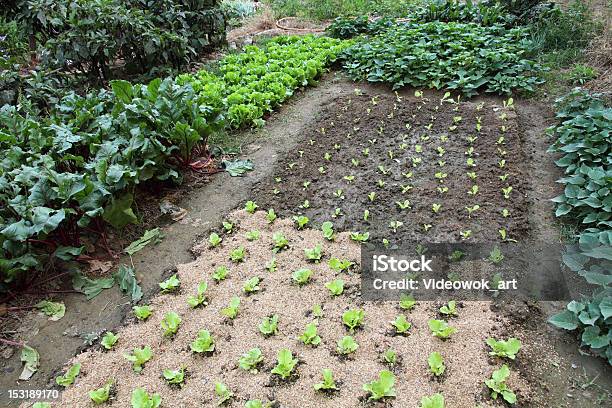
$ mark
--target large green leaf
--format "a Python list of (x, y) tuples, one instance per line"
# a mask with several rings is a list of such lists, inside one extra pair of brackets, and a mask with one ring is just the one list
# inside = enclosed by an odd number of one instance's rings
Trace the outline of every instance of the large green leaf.
[(114, 227), (119, 229), (131, 223), (137, 223), (137, 218), (132, 209), (131, 208), (133, 200), (133, 195), (129, 193), (117, 198), (113, 198), (108, 206), (104, 208), (103, 219)]

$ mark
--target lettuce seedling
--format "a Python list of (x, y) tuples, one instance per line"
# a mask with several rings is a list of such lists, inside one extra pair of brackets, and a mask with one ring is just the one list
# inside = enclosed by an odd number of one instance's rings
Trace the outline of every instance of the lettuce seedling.
[(344, 289), (344, 281), (341, 279), (336, 279), (325, 284), (325, 287), (331, 292), (332, 296), (338, 296), (342, 294)]
[(215, 385), (215, 392), (218, 398), (219, 398), (217, 402), (218, 406), (224, 405), (232, 399), (234, 395), (226, 385), (220, 382), (216, 382)]
[(209, 241), (210, 247), (214, 248), (220, 245), (222, 241), (222, 239), (217, 233), (213, 232), (212, 232), (209, 237)]
[(335, 234), (333, 228), (333, 223), (328, 221), (325, 221), (321, 226), (322, 231), (323, 233), (323, 237), (329, 241), (334, 241), (335, 237)]
[(245, 236), (248, 241), (255, 241), (259, 239), (261, 235), (260, 231), (256, 230), (251, 230), (246, 233)]
[(457, 308), (456, 305), (456, 301), (450, 301), (445, 305), (441, 307), (440, 306), (439, 312), (444, 315), (451, 317), (454, 316), (458, 316)]
[(193, 308), (196, 308), (202, 305), (208, 305), (205, 294), (207, 290), (208, 286), (206, 282), (200, 282), (197, 288), (197, 292), (195, 296), (189, 295), (187, 299), (187, 303)]
[(410, 209), (411, 207), (411, 203), (409, 200), (405, 200), (403, 201), (397, 201), (396, 204), (400, 209), (401, 210)]
[(263, 361), (263, 354), (259, 348), (253, 348), (246, 353), (241, 356), (239, 360), (239, 366), (240, 368), (250, 372), (250, 373), (255, 374), (258, 372), (257, 366)]
[(149, 361), (152, 358), (153, 354), (150, 346), (146, 346), (143, 348), (133, 348), (133, 354), (123, 354), (124, 358), (133, 363), (133, 368), (134, 372), (139, 373), (141, 372), (143, 368), (145, 363)]
[(419, 408), (445, 408), (445, 401), (443, 395), (438, 393), (428, 397), (428, 396), (422, 398), (421, 401), (421, 407)]
[(475, 196), (479, 191), (479, 186), (477, 185), (472, 185), (471, 189), (466, 193), (469, 195)]
[(354, 352), (358, 349), (359, 346), (352, 336), (345, 336), (337, 342), (337, 351), (339, 354), (346, 355), (350, 354)]
[(272, 239), (274, 243), (274, 249), (278, 251), (282, 250), (288, 247), (289, 242), (282, 232), (277, 232), (273, 234)]
[(512, 193), (513, 187), (509, 186), (505, 188), (502, 188), (502, 192), (505, 199), (509, 199), (510, 197), (510, 195), (511, 191)]
[(401, 294), (399, 305), (401, 309), (406, 310), (411, 310), (416, 305), (416, 301), (412, 295), (405, 294)]
[(307, 324), (303, 333), (298, 339), (306, 345), (311, 345), (316, 346), (320, 344), (321, 340), (320, 336), (317, 335), (317, 324), (314, 322), (310, 322), (312, 323)]
[(240, 300), (241, 299), (236, 296), (234, 296), (230, 301), (230, 303), (228, 307), (224, 308), (221, 312), (222, 314), (230, 319), (234, 319), (237, 315), (239, 311)]
[(333, 372), (329, 369), (322, 369), (322, 375), (323, 381), (314, 385), (314, 389), (317, 391), (327, 391), (338, 390), (338, 387), (337, 387), (333, 377)]
[(109, 380), (104, 386), (98, 389), (94, 390), (88, 392), (88, 394), (93, 403), (97, 405), (104, 403), (109, 400), (110, 393), (114, 383), (112, 380)]
[(109, 331), (104, 335), (101, 341), (101, 345), (107, 350), (110, 350), (115, 345), (118, 340), (119, 336), (114, 334), (114, 333)]
[(357, 327), (361, 326), (365, 317), (365, 311), (358, 309), (350, 309), (343, 313), (342, 318), (343, 323), (347, 326), (350, 332), (353, 333)]
[(298, 362), (298, 359), (294, 359), (292, 353), (289, 349), (282, 349), (278, 352), (277, 361), (277, 365), (271, 370), (272, 374), (277, 374), (283, 379), (290, 377)]
[(298, 270), (297, 270), (292, 274), (292, 278), (294, 282), (301, 286), (305, 285), (309, 281), (312, 274), (311, 270), (306, 268), (302, 268)]
[(435, 203), (433, 204), (432, 205), (432, 212), (436, 214), (439, 213), (440, 210), (442, 206), (440, 205), (442, 204)]
[(151, 306), (147, 305), (142, 305), (144, 306), (133, 306), (132, 310), (135, 316), (138, 320), (147, 320), (152, 314), (152, 310)]
[(354, 264), (354, 263), (348, 260), (341, 260), (337, 258), (331, 258), (328, 262), (328, 266), (333, 270), (337, 272), (348, 272), (348, 271)]
[(315, 318), (322, 318), (323, 316), (323, 309), (321, 305), (319, 304), (315, 304), (312, 309), (312, 313)]
[(516, 354), (520, 351), (521, 347), (521, 341), (515, 338), (510, 338), (506, 341), (500, 340), (498, 341), (492, 338), (487, 338), (486, 343), (491, 347), (492, 351), (488, 355), (496, 356), (513, 360), (516, 358)]
[(442, 320), (432, 319), (428, 321), (428, 325), (431, 331), (433, 336), (437, 337), (444, 340), (449, 338), (453, 334), (457, 331), (454, 327), (448, 325), (448, 323)]
[(185, 377), (185, 369), (186, 368), (182, 367), (177, 370), (163, 369), (162, 375), (169, 385), (178, 385), (182, 387), (184, 383)]
[(276, 258), (273, 257), (272, 259), (265, 264), (265, 269), (269, 271), (267, 272), (275, 272), (277, 269), (277, 265)]
[(261, 400), (248, 400), (245, 404), (244, 408), (264, 408), (264, 406)]
[(358, 242), (362, 243), (367, 241), (369, 238), (369, 232), (362, 233), (360, 232), (353, 232), (350, 234), (350, 238), (355, 241)]
[(168, 312), (164, 318), (161, 322), (161, 326), (164, 330), (164, 336), (172, 337), (177, 332), (182, 320), (178, 314), (174, 312)]
[(257, 204), (253, 201), (247, 201), (245, 205), (245, 211), (250, 214), (253, 214), (256, 210), (258, 208)]
[(313, 248), (308, 248), (304, 249), (304, 253), (307, 260), (309, 261), (316, 262), (320, 261), (320, 260), (322, 256), (322, 249), (321, 245), (317, 245)]
[(496, 265), (502, 262), (504, 258), (504, 256), (499, 248), (500, 247), (495, 246), (490, 253), (489, 260)]
[(190, 348), (192, 352), (197, 353), (210, 353), (214, 351), (215, 347), (214, 340), (209, 331), (207, 330), (200, 330), (196, 339), (190, 344)]
[(428, 358), (428, 362), (430, 369), (431, 372), (436, 376), (441, 376), (444, 372), (446, 367), (445, 367), (443, 359), (440, 353), (436, 352), (432, 352), (429, 356)]
[(403, 227), (403, 222), (395, 220), (389, 223), (389, 226), (393, 232), (393, 233), (397, 233), (397, 231), (402, 225)]
[(267, 337), (276, 334), (278, 330), (278, 323), (279, 319), (278, 315), (273, 315), (271, 316), (265, 317), (259, 325), (259, 330), (263, 335)]
[(225, 231), (229, 234), (230, 234), (233, 232), (234, 224), (231, 222), (227, 221), (223, 221), (222, 224), (223, 227)]
[(510, 404), (516, 403), (517, 399), (515, 393), (508, 388), (505, 382), (510, 375), (510, 371), (507, 365), (504, 364), (500, 369), (493, 372), (491, 379), (486, 380), (485, 383), (491, 391), (491, 397), (496, 401), (500, 394), (504, 400)]
[(215, 271), (212, 275), (212, 278), (217, 282), (219, 282), (225, 279), (226, 279), (227, 276), (229, 272), (227, 267), (222, 265), (222, 266), (217, 267)]
[(382, 357), (383, 361), (387, 364), (391, 366), (394, 366), (397, 362), (397, 354), (394, 350), (390, 349), (388, 349), (383, 352)]
[(309, 218), (305, 216), (301, 215), (299, 216), (294, 216), (293, 218), (297, 225), (297, 229), (300, 230), (304, 229), (304, 228), (309, 222)]
[(368, 200), (369, 198), (370, 202), (373, 202), (374, 201), (376, 197), (376, 193), (374, 192), (370, 192), (368, 195)]
[(370, 394), (369, 400), (377, 401), (387, 397), (396, 397), (396, 392), (394, 387), (395, 381), (395, 377), (393, 373), (387, 370), (384, 370), (379, 373), (379, 379), (363, 385), (363, 390)]
[(136, 388), (132, 393), (131, 402), (132, 408), (158, 408), (161, 404), (161, 397), (159, 394), (155, 394), (149, 395), (145, 390), (141, 388)]
[(55, 380), (57, 384), (61, 386), (66, 387), (74, 383), (75, 378), (80, 374), (81, 364), (77, 363), (69, 368), (64, 375), (57, 376)]
[(396, 328), (395, 329), (396, 333), (401, 335), (406, 334), (407, 334), (412, 325), (411, 324), (411, 323), (407, 321), (406, 317), (402, 314), (403, 315), (398, 315), (395, 320), (391, 322), (392, 326)]
[(259, 277), (256, 276), (251, 278), (246, 281), (245, 282), (243, 286), (243, 291), (247, 294), (251, 294), (256, 292), (260, 290), (260, 286), (259, 285), (260, 281)]
[(231, 261), (235, 263), (239, 263), (244, 261), (245, 253), (245, 249), (242, 245), (237, 248), (233, 249), (230, 253), (230, 257)]
[(471, 207), (467, 206), (465, 208), (468, 213), (468, 218), (471, 218), (472, 214), (481, 208), (480, 207), (478, 204), (475, 205)]
[(180, 285), (180, 281), (177, 276), (178, 275), (174, 274), (166, 280), (160, 283), (159, 284), (162, 293), (164, 294), (176, 291), (178, 289)]
[(466, 230), (464, 231), (460, 231), (460, 235), (462, 239), (462, 240), (466, 240), (471, 237), (472, 231), (470, 230)]
[(277, 216), (273, 208), (270, 208), (266, 214), (266, 219), (270, 225), (271, 224), (277, 219)]

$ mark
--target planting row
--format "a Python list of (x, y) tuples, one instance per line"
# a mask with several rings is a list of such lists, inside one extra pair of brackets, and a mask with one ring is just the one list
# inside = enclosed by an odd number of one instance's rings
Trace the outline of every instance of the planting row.
[(175, 79), (157, 79), (146, 85), (133, 85), (125, 81), (112, 81), (112, 91), (103, 90), (82, 97), (72, 93), (64, 97), (47, 118), (35, 117), (15, 106), (4, 105), (0, 110), (0, 197), (7, 205), (0, 208), (1, 273), (3, 281), (12, 281), (20, 272), (42, 268), (55, 258), (66, 260), (83, 252), (80, 236), (84, 228), (102, 235), (105, 222), (119, 228), (139, 219), (132, 209), (135, 185), (150, 181), (180, 181), (182, 168), (190, 166), (195, 158), (206, 153), (206, 142), (209, 135), (229, 123), (233, 127), (261, 124), (261, 117), (290, 96), (295, 89), (311, 83), (334, 60), (342, 47), (337, 39), (282, 37), (271, 41), (266, 50), (252, 47), (239, 56), (229, 56), (221, 61), (223, 76), (219, 77), (204, 71), (194, 75), (183, 75)]

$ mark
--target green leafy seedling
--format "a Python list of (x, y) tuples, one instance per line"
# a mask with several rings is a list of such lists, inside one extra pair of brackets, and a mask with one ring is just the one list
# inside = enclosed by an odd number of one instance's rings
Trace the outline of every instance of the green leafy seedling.
[(405, 294), (401, 294), (399, 305), (401, 309), (406, 310), (411, 310), (416, 305), (416, 301), (412, 295)]
[(298, 359), (294, 359), (292, 353), (289, 349), (282, 349), (278, 352), (277, 359), (277, 365), (273, 368), (271, 372), (279, 376), (283, 379), (286, 379), (290, 377), (298, 363)]
[(266, 337), (272, 336), (278, 332), (278, 323), (279, 319), (278, 315), (274, 315), (265, 317), (259, 325), (259, 331)]
[(498, 246), (495, 246), (490, 253), (489, 258), (488, 258), (492, 263), (496, 265), (500, 264), (503, 260), (504, 259), (504, 255), (503, 254)]
[(309, 223), (309, 218), (305, 216), (301, 215), (299, 216), (294, 216), (293, 218), (297, 225), (297, 229), (299, 230), (303, 230), (305, 226)]
[(295, 283), (299, 286), (302, 286), (308, 283), (311, 277), (312, 273), (313, 272), (309, 269), (305, 268), (302, 268), (297, 270), (292, 274), (292, 278)]
[(271, 224), (277, 219), (277, 214), (276, 214), (274, 209), (272, 208), (271, 208), (267, 211), (266, 215), (266, 219), (270, 225)]
[(218, 406), (221, 406), (228, 403), (233, 397), (234, 395), (226, 385), (220, 382), (216, 382), (215, 385), (215, 393), (218, 397), (218, 401), (217, 402)]
[(352, 334), (356, 328), (360, 327), (363, 323), (365, 316), (365, 311), (358, 309), (350, 309), (343, 313), (342, 318), (343, 323), (349, 330)]
[(119, 338), (119, 336), (114, 334), (115, 333), (108, 331), (110, 332), (106, 332), (101, 341), (101, 345), (107, 350), (109, 350), (113, 348), (113, 347), (117, 342)]
[(289, 247), (289, 242), (285, 236), (282, 232), (277, 232), (273, 234), (272, 239), (274, 244), (274, 248), (277, 252), (278, 251), (282, 250)]
[(55, 380), (57, 384), (63, 387), (67, 387), (75, 382), (74, 381), (79, 374), (81, 368), (81, 364), (77, 363), (69, 368), (64, 375), (57, 376)]
[(437, 337), (443, 340), (450, 338), (450, 336), (456, 332), (456, 329), (453, 327), (448, 325), (448, 323), (442, 320), (432, 319), (428, 321), (428, 325), (431, 331), (433, 336)]
[(251, 294), (259, 291), (260, 289), (260, 278), (256, 276), (255, 276), (245, 281), (245, 282), (243, 286), (243, 292), (247, 294)]
[(206, 296), (205, 294), (209, 285), (205, 282), (200, 282), (198, 285), (196, 295), (188, 295), (187, 302), (192, 308), (196, 308), (202, 305), (207, 305)]
[(258, 371), (257, 367), (263, 362), (263, 354), (259, 348), (253, 348), (241, 356), (239, 360), (239, 366), (240, 368), (253, 374), (256, 374)]
[(352, 336), (345, 336), (337, 342), (337, 352), (342, 355), (347, 355), (353, 353), (358, 349), (359, 345)]
[(144, 306), (133, 306), (132, 310), (135, 316), (138, 320), (147, 320), (152, 314), (152, 310), (151, 306), (147, 305), (142, 305)]
[(299, 340), (303, 342), (303, 344), (308, 345), (317, 346), (321, 343), (321, 339), (317, 332), (318, 330), (316, 322), (312, 322), (307, 324), (302, 335), (299, 336)]
[(458, 316), (456, 301), (449, 301), (447, 304), (440, 307), (439, 312), (444, 315), (451, 317)]
[(260, 231), (256, 230), (251, 230), (246, 233), (245, 236), (248, 241), (255, 241), (259, 239), (261, 235)]
[(348, 260), (341, 260), (337, 258), (331, 258), (328, 262), (329, 267), (333, 270), (337, 272), (348, 272), (350, 268), (354, 265), (354, 263)]
[(212, 336), (208, 330), (199, 330), (196, 339), (190, 344), (190, 348), (192, 352), (200, 354), (205, 353), (212, 353), (215, 349), (215, 345), (214, 340)]
[(228, 307), (222, 309), (221, 313), (225, 316), (232, 320), (236, 317), (239, 311), (240, 302), (240, 298), (236, 296), (234, 296), (230, 301), (230, 303)]
[(341, 279), (336, 279), (325, 284), (325, 287), (329, 290), (333, 297), (334, 296), (338, 296), (342, 294), (344, 289), (344, 281)]
[(321, 245), (317, 245), (313, 248), (308, 248), (304, 249), (304, 253), (306, 258), (308, 261), (317, 262), (321, 260), (322, 254), (322, 249)]
[(243, 262), (246, 254), (245, 248), (243, 246), (239, 246), (238, 248), (233, 249), (230, 253), (230, 260), (235, 263), (238, 263)]
[(397, 364), (398, 359), (397, 354), (393, 349), (386, 349), (382, 354), (382, 358), (383, 362), (393, 367), (393, 366)]
[(397, 316), (395, 320), (391, 322), (391, 325), (395, 328), (396, 334), (402, 335), (407, 334), (412, 325), (411, 323), (407, 321), (406, 317), (402, 314)]
[(245, 211), (250, 214), (253, 214), (256, 210), (258, 208), (257, 204), (253, 201), (247, 201), (245, 205)]
[(184, 383), (185, 379), (185, 369), (186, 368), (182, 367), (177, 370), (165, 369), (163, 370), (162, 374), (164, 378), (169, 385), (177, 385), (182, 387)]
[(180, 284), (180, 280), (178, 278), (176, 274), (174, 274), (166, 280), (158, 284), (160, 285), (161, 291), (162, 294), (170, 293), (175, 291), (179, 288)]
[(369, 394), (369, 400), (377, 401), (386, 398), (392, 398), (396, 397), (396, 391), (394, 386), (396, 380), (395, 376), (390, 370), (384, 370), (379, 373), (379, 379), (363, 385), (363, 390)]
[(212, 278), (217, 282), (219, 282), (225, 279), (226, 279), (227, 275), (228, 275), (229, 271), (227, 267), (223, 265), (217, 267), (215, 271), (212, 275)]
[(318, 383), (313, 386), (316, 391), (332, 391), (340, 389), (336, 385), (334, 380), (332, 371), (329, 369), (322, 369), (322, 382)]
[(164, 317), (161, 322), (161, 326), (164, 331), (164, 336), (171, 337), (177, 332), (182, 320), (178, 314), (174, 312), (168, 312)]
[(149, 395), (145, 390), (141, 388), (136, 388), (132, 393), (131, 400), (131, 404), (132, 408), (158, 408), (161, 404), (161, 397), (159, 394), (155, 394)]
[(442, 355), (438, 352), (432, 352), (428, 358), (428, 362), (430, 371), (433, 375), (438, 377), (442, 375), (445, 371), (446, 367), (445, 368), (444, 361)]
[(92, 402), (97, 405), (102, 404), (108, 401), (112, 389), (115, 383), (111, 380), (108, 380), (104, 386), (95, 390), (89, 391), (88, 394)]
[(214, 248), (220, 245), (222, 241), (222, 239), (217, 233), (213, 232), (212, 232), (209, 237), (208, 242), (209, 240), (210, 247)]
[(514, 338), (510, 338), (506, 341), (502, 340), (496, 340), (492, 338), (487, 338), (486, 343), (491, 347), (492, 351), (488, 355), (506, 358), (513, 360), (516, 358), (516, 354), (520, 351), (522, 345), (519, 339)]
[(132, 354), (124, 354), (124, 358), (133, 363), (133, 368), (134, 372), (139, 373), (141, 372), (143, 368), (145, 363), (151, 359), (153, 355), (152, 350), (150, 346), (146, 346), (143, 348), (134, 348)]
[(510, 371), (507, 365), (504, 364), (500, 369), (493, 372), (491, 378), (484, 382), (491, 391), (491, 396), (495, 401), (501, 395), (504, 400), (510, 404), (514, 404), (517, 400), (515, 393), (507, 387), (506, 381), (510, 374)]
[(278, 266), (277, 267), (277, 262), (275, 257), (274, 257), (267, 262), (265, 266), (266, 270), (271, 273), (276, 271)]
[(445, 401), (443, 395), (438, 393), (431, 396), (426, 396), (421, 399), (421, 404), (420, 408), (445, 408)]
[(355, 241), (358, 242), (362, 243), (366, 242), (369, 238), (369, 232), (362, 233), (360, 232), (353, 232), (350, 234), (350, 238)]
[(324, 238), (329, 241), (334, 241), (335, 239), (335, 234), (333, 228), (333, 223), (329, 221), (325, 221), (321, 226), (322, 231), (323, 235)]

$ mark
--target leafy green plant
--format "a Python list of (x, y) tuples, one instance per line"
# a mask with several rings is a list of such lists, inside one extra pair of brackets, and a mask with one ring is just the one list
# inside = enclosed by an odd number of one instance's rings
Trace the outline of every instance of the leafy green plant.
[(382, 361), (391, 366), (392, 366), (396, 365), (398, 361), (398, 357), (396, 352), (392, 349), (386, 349), (382, 354)]
[(144, 306), (133, 306), (132, 310), (135, 316), (138, 320), (147, 320), (152, 314), (152, 310), (151, 306), (147, 305), (142, 305)]
[(251, 230), (246, 233), (245, 236), (248, 241), (255, 241), (259, 239), (261, 235), (260, 231), (256, 230)]
[(436, 376), (440, 376), (444, 373), (446, 368), (444, 364), (444, 361), (441, 354), (437, 352), (431, 352), (428, 358), (428, 362), (431, 373)]
[(308, 248), (304, 249), (304, 253), (307, 260), (317, 262), (321, 260), (322, 254), (322, 249), (321, 245), (317, 245), (313, 248)]
[(321, 227), (323, 235), (323, 237), (329, 241), (334, 241), (335, 239), (335, 234), (333, 228), (333, 223), (328, 221), (322, 223)]
[(450, 336), (456, 332), (456, 329), (453, 327), (448, 325), (448, 323), (442, 320), (432, 319), (428, 321), (428, 325), (431, 331), (433, 336), (437, 337), (443, 340), (450, 338)]
[(516, 354), (520, 351), (521, 347), (521, 341), (515, 338), (510, 338), (506, 341), (502, 340), (496, 340), (492, 338), (487, 338), (486, 343), (491, 347), (492, 351), (488, 353), (493, 356), (496, 356), (513, 360), (516, 358)]
[(293, 272), (292, 277), (293, 280), (297, 285), (302, 286), (308, 283), (312, 275), (312, 271), (309, 269), (305, 268), (301, 268)]
[(407, 321), (406, 317), (402, 314), (401, 314), (397, 316), (395, 320), (391, 322), (391, 324), (395, 329), (396, 333), (402, 335), (407, 334), (412, 325), (411, 323)]
[(257, 366), (263, 362), (263, 354), (259, 348), (253, 348), (241, 356), (239, 360), (239, 367), (244, 370), (248, 371), (251, 373), (256, 374), (258, 371)]
[(161, 326), (164, 331), (164, 335), (168, 337), (172, 337), (177, 332), (182, 320), (178, 314), (174, 312), (168, 312), (164, 317), (161, 322)]
[(108, 380), (104, 386), (95, 390), (89, 391), (88, 394), (92, 402), (97, 405), (102, 404), (108, 401), (112, 389), (114, 385), (114, 381)]
[(300, 230), (304, 229), (304, 228), (309, 222), (309, 218), (305, 216), (301, 215), (299, 216), (294, 216), (293, 218), (297, 225), (297, 229)]
[(149, 361), (152, 358), (153, 354), (150, 346), (146, 346), (142, 348), (134, 348), (132, 354), (124, 354), (124, 358), (133, 363), (133, 368), (134, 372), (139, 373), (141, 372), (143, 368), (145, 363)]
[(444, 315), (451, 317), (456, 316), (458, 315), (456, 301), (449, 301), (447, 304), (440, 307), (439, 312)]
[(225, 384), (220, 382), (216, 382), (215, 385), (215, 394), (216, 394), (218, 398), (217, 405), (221, 406), (222, 405), (226, 404), (235, 396)]
[(222, 265), (215, 269), (215, 271), (212, 275), (212, 278), (217, 282), (221, 282), (219, 281), (225, 280), (229, 272), (228, 268), (226, 266)]
[(177, 385), (182, 386), (185, 380), (185, 368), (181, 366), (178, 370), (164, 369), (162, 374), (167, 383), (171, 385)]
[(79, 375), (81, 367), (80, 363), (76, 363), (69, 368), (64, 375), (61, 375), (55, 378), (57, 384), (63, 387), (67, 387), (72, 384), (73, 384), (75, 379)]
[(246, 250), (243, 246), (239, 246), (231, 251), (230, 254), (230, 260), (235, 263), (238, 263), (243, 262), (246, 254)]
[(363, 390), (369, 394), (369, 400), (377, 401), (386, 398), (392, 398), (396, 397), (395, 382), (395, 376), (392, 372), (387, 370), (384, 370), (379, 373), (379, 379), (363, 385)]
[(353, 232), (350, 234), (350, 238), (355, 241), (358, 242), (362, 243), (366, 242), (369, 238), (369, 232), (363, 232), (365, 233), (357, 232)]
[(344, 281), (341, 279), (337, 279), (326, 283), (325, 286), (330, 292), (333, 296), (338, 296), (342, 294), (344, 290)]
[(250, 214), (253, 214), (256, 210), (258, 208), (257, 204), (253, 201), (247, 201), (245, 205), (245, 211)]
[(279, 376), (283, 379), (286, 379), (290, 377), (298, 363), (298, 359), (294, 359), (292, 353), (289, 349), (282, 349), (278, 351), (277, 360), (277, 365), (273, 368), (271, 372)]
[(271, 336), (277, 333), (278, 329), (278, 323), (279, 319), (278, 315), (273, 315), (271, 316), (265, 317), (259, 325), (259, 331), (265, 336)]
[(420, 408), (445, 408), (445, 401), (443, 395), (438, 393), (431, 396), (426, 396), (421, 399), (421, 404)]
[(328, 266), (333, 270), (337, 272), (348, 272), (350, 268), (354, 265), (354, 263), (350, 261), (345, 259), (343, 260), (336, 258), (331, 258), (328, 262)]
[(412, 295), (405, 294), (401, 294), (399, 305), (400, 308), (404, 310), (409, 310), (413, 309), (416, 304), (416, 301)]
[(175, 291), (179, 288), (180, 284), (180, 280), (178, 278), (176, 274), (174, 274), (166, 280), (158, 284), (161, 289), (161, 293), (170, 293)]
[(271, 224), (277, 219), (277, 216), (273, 208), (271, 208), (267, 211), (266, 215), (266, 219), (270, 225)]
[(245, 282), (243, 286), (243, 291), (247, 294), (251, 294), (256, 292), (260, 290), (260, 278), (256, 276), (251, 278), (246, 281)]
[(312, 323), (307, 324), (302, 335), (299, 336), (299, 340), (303, 342), (306, 345), (318, 346), (320, 344), (321, 340), (320, 336), (318, 336), (317, 331), (317, 324), (314, 322), (310, 322)]
[[(158, 408), (161, 404), (161, 396), (158, 394), (149, 395), (144, 389), (140, 388), (136, 388), (132, 393), (131, 403), (133, 408)], [(165, 376), (165, 372), (169, 370), (164, 370), (164, 378)]]
[(274, 246), (275, 250), (279, 250), (279, 251), (288, 247), (289, 246), (289, 242), (283, 233), (279, 232), (277, 232), (273, 234), (272, 239), (274, 243)]
[(119, 336), (114, 334), (115, 333), (108, 331), (110, 332), (106, 332), (101, 341), (101, 345), (107, 350), (108, 350), (112, 349), (114, 345), (115, 345), (119, 338)]
[(240, 298), (236, 296), (234, 296), (230, 301), (229, 306), (221, 310), (221, 313), (228, 318), (233, 320), (237, 315), (239, 311), (240, 302)]
[(333, 377), (333, 372), (329, 369), (322, 369), (322, 382), (318, 383), (313, 386), (316, 391), (334, 391), (339, 389), (337, 386)]
[(359, 345), (352, 336), (345, 336), (337, 342), (337, 352), (342, 355), (347, 355), (353, 353), (358, 349)]
[(344, 325), (348, 328), (351, 333), (355, 331), (356, 328), (360, 327), (363, 323), (365, 316), (365, 311), (358, 309), (349, 309), (343, 313), (342, 317), (342, 321)]
[(187, 299), (187, 303), (193, 308), (199, 307), (199, 306), (208, 304), (206, 297), (206, 292), (208, 288), (208, 284), (205, 282), (200, 282), (198, 285), (196, 295), (189, 295)]
[(214, 248), (220, 245), (222, 241), (222, 239), (217, 233), (213, 232), (212, 232), (209, 237), (208, 241), (209, 241), (210, 246)]
[(209, 331), (205, 330), (200, 330), (196, 339), (190, 344), (190, 348), (192, 352), (197, 353), (210, 353), (214, 351), (215, 347), (214, 340), (211, 335)]
[(491, 391), (491, 397), (495, 400), (501, 395), (504, 400), (509, 403), (512, 404), (516, 403), (517, 399), (515, 394), (506, 386), (506, 381), (510, 374), (510, 371), (507, 365), (503, 364), (501, 368), (493, 372), (491, 378), (484, 382)]

